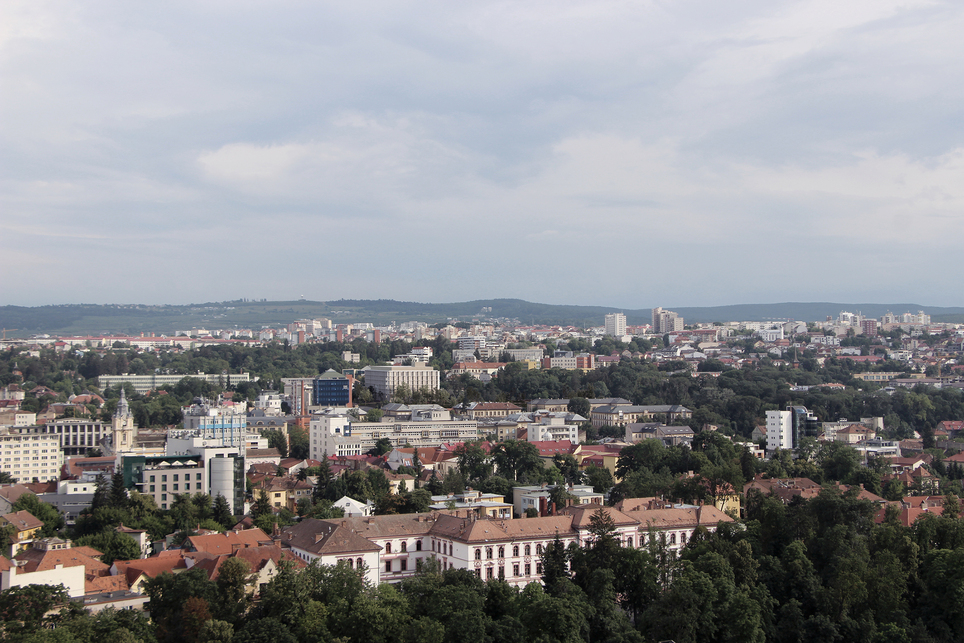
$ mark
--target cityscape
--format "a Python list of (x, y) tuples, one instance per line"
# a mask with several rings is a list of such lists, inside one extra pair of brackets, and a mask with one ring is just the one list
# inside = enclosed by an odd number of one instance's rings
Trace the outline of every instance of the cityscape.
[(0, 1), (0, 640), (16, 643), (951, 643), (964, 642), (964, 300), (954, 263), (964, 232), (964, 4), (938, 0), (616, 2), (595, 0), (435, 2), (54, 2)]
[[(678, 313), (657, 306), (646, 324), (629, 326), (623, 313), (606, 313), (593, 328), (530, 324), (488, 317), (492, 309), (438, 322), (340, 323), (321, 317), (254, 329), (193, 328), (137, 334), (6, 337), (0, 357), (0, 530), (2, 590), (13, 596), (34, 585), (63, 587), (34, 599), (42, 606), (77, 600), (99, 620), (132, 608), (144, 633), (204, 638), (215, 627), (255, 628), (291, 600), (277, 583), (306, 582), (313, 570), (338, 569), (374, 589), (390, 584), (407, 594), (435, 573), (442, 582), (502, 583), (513, 591), (572, 592), (583, 583), (608, 582), (613, 617), (629, 638), (708, 640), (658, 612), (673, 607), (678, 580), (700, 573), (700, 554), (716, 540), (734, 556), (760, 557), (777, 545), (753, 530), (781, 528), (771, 520), (816, 520), (817, 532), (780, 535), (798, 544), (850, 523), (841, 516), (823, 524), (820, 511), (855, 511), (866, 534), (902, 531), (918, 552), (943, 545), (964, 499), (964, 324), (934, 323), (925, 311), (889, 313), (875, 319), (850, 310), (822, 320), (725, 321), (689, 324)], [(159, 607), (165, 592), (227, 591), (235, 592), (224, 607), (207, 601), (208, 620), (186, 624), (187, 604)], [(743, 640), (765, 639), (766, 615), (757, 603), (750, 622), (717, 628)], [(289, 614), (286, 627), (294, 637), (301, 619)], [(791, 588), (773, 586), (771, 602)], [(913, 555), (921, 574), (930, 559)], [(730, 601), (749, 590), (730, 587)]]

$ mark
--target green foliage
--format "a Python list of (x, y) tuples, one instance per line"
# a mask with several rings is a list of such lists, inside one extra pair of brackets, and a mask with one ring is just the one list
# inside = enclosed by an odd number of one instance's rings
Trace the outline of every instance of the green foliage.
[(104, 531), (91, 535), (84, 536), (74, 541), (76, 546), (88, 546), (103, 553), (100, 559), (105, 564), (112, 565), (115, 560), (130, 560), (139, 558), (141, 554), (137, 541), (129, 535), (108, 528)]
[(65, 522), (62, 514), (53, 506), (40, 500), (36, 495), (29, 493), (21, 496), (12, 506), (12, 511), (26, 511), (43, 522), (44, 525), (40, 532), (40, 537), (48, 537), (52, 536), (64, 528)]

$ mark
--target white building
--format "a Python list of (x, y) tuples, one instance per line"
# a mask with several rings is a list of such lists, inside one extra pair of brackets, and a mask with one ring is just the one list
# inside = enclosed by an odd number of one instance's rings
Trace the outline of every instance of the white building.
[(779, 449), (791, 449), (793, 445), (792, 436), (792, 424), (790, 411), (766, 411), (767, 452), (772, 454)]
[(612, 313), (605, 315), (604, 323), (605, 329), (605, 334), (618, 338), (620, 338), (626, 335), (626, 316), (622, 313)]
[(574, 444), (578, 444), (578, 424), (568, 422), (574, 422), (587, 421), (579, 415), (562, 412), (555, 412), (539, 416), (539, 423), (529, 423), (527, 429), (527, 442), (536, 442), (569, 440)]
[(409, 390), (416, 391), (422, 389), (437, 390), (440, 386), (440, 373), (422, 362), (408, 366), (372, 366), (364, 369), (365, 385), (374, 388), (377, 394), (383, 397), (386, 401), (390, 400), (395, 390), (401, 386), (407, 386)]
[(447, 442), (459, 442), (477, 440), (479, 436), (478, 423), (473, 420), (452, 420), (449, 412), (443, 409), (435, 410), (423, 410), (413, 409), (411, 419), (392, 420), (387, 418), (381, 422), (353, 422), (345, 411), (333, 410), (313, 415), (309, 424), (310, 457), (320, 460), (323, 455), (360, 455), (372, 450), (380, 439), (388, 439), (394, 448), (408, 446), (417, 448), (438, 446)]
[(43, 432), (41, 427), (9, 427), (0, 430), (0, 470), (21, 482), (59, 480), (63, 459), (60, 445), (61, 435)]

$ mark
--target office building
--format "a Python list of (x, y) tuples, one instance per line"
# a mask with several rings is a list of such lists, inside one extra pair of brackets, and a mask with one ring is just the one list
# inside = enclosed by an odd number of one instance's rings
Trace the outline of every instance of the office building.
[(330, 369), (312, 381), (313, 390), (312, 401), (313, 406), (330, 407), (352, 407), (352, 379), (341, 374), (332, 369)]
[(663, 334), (681, 331), (684, 329), (684, 319), (674, 312), (665, 310), (660, 307), (652, 309), (652, 325), (654, 334)]
[(395, 390), (401, 386), (405, 386), (411, 391), (422, 389), (437, 390), (440, 386), (440, 375), (438, 371), (421, 362), (410, 366), (373, 366), (364, 368), (365, 385), (375, 390), (376, 394), (384, 401), (390, 401)]
[(226, 387), (242, 382), (250, 381), (250, 373), (230, 374), (195, 374), (191, 375), (179, 374), (121, 375), (114, 376), (102, 375), (97, 378), (99, 386), (103, 389), (123, 383), (130, 383), (137, 393), (143, 394), (153, 390), (176, 386), (182, 379), (189, 377), (202, 380), (215, 385)]

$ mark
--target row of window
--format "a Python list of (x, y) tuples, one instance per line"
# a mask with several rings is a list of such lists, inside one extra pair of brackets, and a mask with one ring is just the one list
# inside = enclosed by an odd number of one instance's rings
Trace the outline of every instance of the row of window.
[[(494, 567), (488, 567), (485, 571), (485, 578), (489, 580), (493, 579), (496, 573)], [(521, 568), (524, 572), (522, 575), (527, 577), (532, 575), (532, 568), (530, 563), (526, 563)], [(513, 576), (516, 577), (520, 576), (520, 564), (515, 562), (513, 565)], [(505, 579), (505, 566), (501, 565), (498, 568), (498, 577), (500, 580)], [(537, 576), (542, 574), (542, 563), (538, 562), (535, 566)], [(482, 569), (478, 568), (474, 571), (478, 577), (482, 578)]]
[[(191, 483), (184, 483), (184, 491), (191, 491)], [(168, 484), (161, 484), (161, 491), (164, 492), (168, 491)], [(172, 491), (176, 492), (179, 491), (179, 484), (172, 484)], [(156, 485), (150, 485), (149, 489), (152, 494), (156, 491)], [(201, 488), (201, 484), (196, 484), (195, 486), (200, 492)]]
[[(408, 551), (408, 545), (407, 541), (402, 541), (400, 547), (400, 552), (404, 553)], [(385, 545), (385, 553), (388, 554), (392, 553), (392, 543), (388, 541)], [(415, 551), (422, 551), (422, 540), (415, 540)]]
[[(490, 546), (485, 548), (485, 555), (486, 559), (493, 559), (494, 555), (494, 548)], [(512, 550), (512, 556), (517, 558), (520, 554), (520, 545), (513, 545)], [(474, 554), (475, 560), (482, 560), (482, 548), (476, 548)], [(498, 558), (504, 558), (506, 549), (505, 546), (498, 546)], [(525, 556), (531, 556), (531, 545), (527, 544), (522, 549)], [(543, 544), (536, 544), (536, 555), (541, 555), (543, 552)]]
[[(168, 478), (168, 474), (161, 474), (161, 482), (167, 482)], [(184, 481), (189, 481), (191, 474), (189, 473), (184, 473)], [(201, 481), (202, 477), (202, 473), (196, 473), (195, 476), (197, 481)], [(157, 480), (155, 475), (150, 475), (149, 482), (153, 483)], [(173, 481), (178, 483), (179, 479), (179, 474), (173, 474)]]

